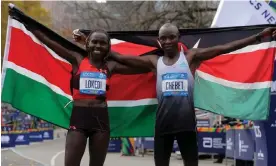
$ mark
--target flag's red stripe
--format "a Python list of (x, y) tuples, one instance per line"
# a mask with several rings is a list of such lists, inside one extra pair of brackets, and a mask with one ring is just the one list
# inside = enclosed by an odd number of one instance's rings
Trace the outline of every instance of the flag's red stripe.
[(232, 54), (219, 56), (213, 59), (203, 62), (198, 69), (203, 72), (207, 73), (216, 77), (231, 81), (246, 83), (252, 83), (257, 82), (270, 81), (272, 77), (273, 65), (275, 50), (274, 48), (269, 48), (267, 49), (259, 50), (252, 52), (236, 54)]
[[(156, 89), (155, 87), (156, 81), (155, 77), (153, 73), (147, 73), (149, 74), (129, 75), (113, 75), (111, 79), (110, 89), (108, 93), (107, 98), (109, 100), (136, 100), (148, 98), (156, 98)], [(131, 55), (138, 56), (145, 53), (155, 50), (156, 48), (143, 45), (135, 44), (127, 42), (124, 42), (112, 45), (112, 50), (124, 55)]]
[(112, 50), (121, 53), (119, 54), (127, 55), (131, 55), (138, 56), (151, 51), (155, 50), (156, 48), (143, 45), (136, 44), (127, 42), (123, 42), (121, 43), (120, 43), (112, 45)]
[(147, 98), (156, 98), (156, 78), (154, 74), (152, 73), (147, 73), (149, 74), (129, 75), (116, 75), (112, 76), (111, 81), (110, 89), (107, 96), (108, 100), (135, 100)]
[(38, 44), (33, 41), (30, 36), (26, 35), (23, 31), (12, 27), (11, 34), (9, 54), (8, 60), (15, 63), (17, 65), (27, 69), (42, 76), (49, 82), (61, 88), (65, 93), (70, 94), (70, 84), (69, 84), (71, 77), (70, 73), (72, 69), (71, 65), (54, 58), (45, 48)]
[[(156, 81), (155, 77), (153, 73), (147, 73), (149, 74), (129, 75), (113, 75), (111, 79), (110, 90), (108, 91), (107, 98), (109, 100), (136, 100), (148, 98), (156, 98), (156, 89), (155, 87)], [(131, 55), (138, 56), (154, 50), (157, 48), (126, 42), (116, 44), (112, 45), (112, 50), (124, 55)]]

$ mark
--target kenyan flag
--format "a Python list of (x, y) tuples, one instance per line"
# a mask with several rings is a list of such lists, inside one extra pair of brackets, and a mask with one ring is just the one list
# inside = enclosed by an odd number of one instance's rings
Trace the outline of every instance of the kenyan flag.
[[(10, 103), (14, 108), (48, 121), (64, 128), (68, 129), (72, 110), (72, 97), (70, 89), (71, 72), (72, 66), (65, 60), (61, 58), (53, 51), (41, 42), (29, 31), (25, 27), (20, 21), (10, 18), (9, 22), (3, 70), (2, 102)], [(153, 136), (156, 105), (157, 104), (155, 88), (155, 78), (152, 73), (147, 74), (126, 76), (120, 75), (114, 75), (111, 79), (111, 84), (108, 96), (108, 102), (112, 136)], [(157, 48), (134, 44), (114, 39), (112, 42), (112, 50), (125, 54), (140, 55), (153, 50)]]
[(61, 58), (54, 52), (45, 46), (44, 44), (37, 40), (31, 32), (27, 30), (23, 24), (15, 19), (9, 18), (8, 23), (7, 37), (6, 41), (4, 61), (3, 60), (2, 85), (2, 102), (10, 103), (15, 108), (22, 111), (59, 125), (63, 127), (69, 127), (69, 119), (71, 115), (72, 105), (71, 103), (65, 108), (66, 104), (70, 102), (72, 99), (69, 83), (71, 78), (71, 74), (72, 67), (67, 61)]
[[(25, 15), (17, 9), (13, 8), (13, 16), (9, 18), (2, 77), (2, 102), (10, 103), (14, 107), (21, 111), (25, 112), (62, 127), (68, 128), (72, 109), (72, 97), (70, 85), (72, 66), (44, 44), (37, 40), (31, 32), (27, 30), (25, 26), (34, 24), (52, 40), (58, 42), (66, 49), (84, 54), (86, 51), (72, 43)], [(213, 59), (201, 63), (195, 74), (194, 97), (195, 107), (226, 116), (239, 119), (262, 120), (267, 118), (269, 109), (271, 80), (274, 68), (275, 41), (265, 40), (225, 55), (221, 55)], [(111, 126), (111, 135), (115, 137), (124, 136), (133, 137), (154, 135), (155, 114), (157, 102), (156, 98), (155, 77), (153, 73), (127, 76), (115, 75), (111, 78), (111, 85), (108, 97), (109, 114)], [(262, 25), (256, 26), (198, 29), (180, 29), (180, 41), (188, 48), (196, 47), (201, 48), (211, 47), (247, 37), (260, 32), (266, 27), (276, 25)], [(133, 31), (129, 32), (108, 32), (112, 38), (112, 49), (121, 53), (138, 56), (145, 54), (163, 54), (156, 42), (158, 31)]]

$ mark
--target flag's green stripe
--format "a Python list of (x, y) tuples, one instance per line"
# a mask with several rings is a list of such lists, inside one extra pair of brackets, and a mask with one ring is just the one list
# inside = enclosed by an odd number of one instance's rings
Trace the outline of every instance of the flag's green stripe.
[(148, 136), (146, 137), (154, 136), (154, 129), (156, 110), (156, 105), (150, 105), (146, 106), (126, 107), (109, 107), (109, 114), (111, 129), (111, 136), (114, 137), (124, 136), (129, 137), (129, 136), (133, 137), (140, 136)]
[(3, 87), (2, 92), (2, 102), (10, 103), (13, 107), (19, 110), (38, 117), (62, 127), (67, 128), (69, 127), (69, 120), (71, 115), (72, 109), (72, 104), (69, 104), (65, 109), (64, 106), (71, 100), (54, 92), (47, 86), (25, 76), (20, 74), (15, 71), (11, 69), (7, 69)]
[(195, 77), (194, 100), (195, 107), (214, 112), (215, 113), (221, 114), (227, 117), (232, 117), (240, 119), (259, 120), (263, 120), (267, 119), (268, 115), (270, 98), (270, 88), (259, 89), (255, 90), (248, 90), (236, 89), (228, 87), (215, 83), (205, 80), (197, 75)]

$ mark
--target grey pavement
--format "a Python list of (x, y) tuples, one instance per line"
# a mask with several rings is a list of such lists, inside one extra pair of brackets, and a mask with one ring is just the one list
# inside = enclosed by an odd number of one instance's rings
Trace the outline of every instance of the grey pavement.
[(4, 150), (6, 151), (1, 151), (1, 165), (4, 166), (43, 166), (43, 164), (36, 162), (32, 160), (27, 159), (15, 153), (11, 150)]
[[(19, 146), (15, 148), (6, 150), (2, 150), (1, 163), (2, 166), (64, 166), (64, 155), (65, 141), (65, 137), (63, 132), (61, 132), (60, 137), (61, 138), (50, 141), (46, 141), (42, 143), (36, 143), (29, 146)], [(104, 166), (154, 166), (153, 155), (151, 154), (145, 155), (144, 157), (140, 156), (123, 156), (119, 153), (108, 153)], [(182, 166), (183, 162), (174, 154), (172, 154), (170, 166)], [(200, 160), (200, 166), (225, 166), (225, 164), (215, 164), (210, 160)], [(89, 160), (88, 150), (87, 148), (81, 163), (81, 166), (88, 166)]]

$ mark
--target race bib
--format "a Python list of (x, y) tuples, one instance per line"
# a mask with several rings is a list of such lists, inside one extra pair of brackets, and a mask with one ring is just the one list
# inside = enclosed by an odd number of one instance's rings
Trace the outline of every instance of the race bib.
[(188, 96), (188, 78), (187, 73), (170, 73), (166, 74), (163, 74), (162, 77), (162, 88), (163, 96)]
[(80, 93), (85, 94), (98, 95), (102, 95), (106, 93), (106, 76), (104, 73), (96, 72), (82, 72), (80, 75), (80, 85), (79, 87)]

